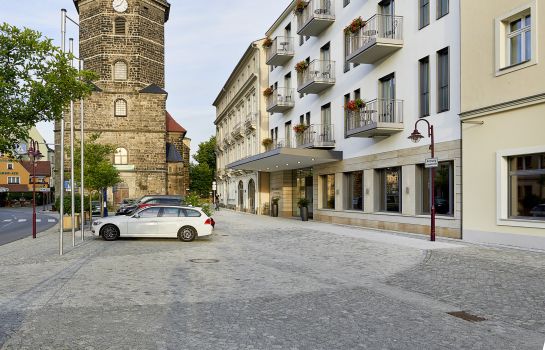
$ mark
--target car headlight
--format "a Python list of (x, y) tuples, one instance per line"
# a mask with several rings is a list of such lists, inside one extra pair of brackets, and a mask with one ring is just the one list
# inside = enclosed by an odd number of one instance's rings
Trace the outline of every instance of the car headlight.
[(99, 225), (103, 223), (100, 221), (94, 221), (93, 224), (94, 226), (98, 226)]

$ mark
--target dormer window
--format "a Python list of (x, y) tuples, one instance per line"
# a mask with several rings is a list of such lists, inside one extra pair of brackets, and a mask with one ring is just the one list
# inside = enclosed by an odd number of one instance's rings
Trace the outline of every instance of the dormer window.
[(114, 80), (127, 80), (127, 73), (128, 69), (127, 68), (127, 64), (123, 61), (118, 61), (114, 63)]
[(114, 31), (115, 35), (126, 35), (126, 21), (125, 19), (121, 17), (117, 17), (115, 20), (114, 27)]
[(114, 106), (115, 113), (115, 117), (126, 117), (127, 115), (127, 102), (123, 99), (119, 99), (115, 101), (115, 108)]

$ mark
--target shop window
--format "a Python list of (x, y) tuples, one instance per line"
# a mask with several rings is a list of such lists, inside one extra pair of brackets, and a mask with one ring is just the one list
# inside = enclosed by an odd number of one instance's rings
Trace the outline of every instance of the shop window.
[(335, 174), (329, 174), (321, 176), (322, 180), (322, 208), (327, 209), (335, 209)]
[(392, 167), (392, 168), (379, 169), (380, 179), (380, 210), (386, 212), (401, 212), (401, 167)]
[(509, 179), (509, 218), (514, 219), (519, 219), (521, 218), (535, 220), (545, 220), (545, 153), (537, 153), (535, 154), (520, 155), (508, 157)]
[(347, 198), (346, 209), (351, 210), (363, 210), (363, 171), (356, 171), (354, 172), (350, 172), (345, 174), (347, 183)]
[[(439, 162), (439, 164), (435, 171), (434, 192), (436, 214), (454, 216), (454, 167), (453, 162)], [(431, 183), (430, 172), (430, 168), (425, 168), (422, 164), (421, 168), (422, 180), (421, 186), (422, 190), (421, 211), (422, 214), (430, 214)]]

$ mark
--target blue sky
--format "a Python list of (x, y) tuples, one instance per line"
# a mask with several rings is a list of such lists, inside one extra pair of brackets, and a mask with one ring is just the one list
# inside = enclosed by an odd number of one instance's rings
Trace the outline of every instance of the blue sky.
[[(188, 130), (188, 137), (192, 139), (192, 153), (196, 151), (199, 143), (208, 139), (215, 131), (213, 123), (215, 112), (212, 103), (231, 72), (251, 41), (264, 37), (264, 34), (292, 0), (169, 0), (172, 6), (169, 20), (166, 25), (166, 89), (169, 93), (167, 108), (177, 121)], [(72, 0), (28, 0), (10, 1), (2, 0), (0, 6), (0, 21), (21, 27), (27, 27), (40, 31), (43, 35), (53, 39), (56, 44), (60, 47), (60, 9), (67, 8), (69, 16), (77, 20), (77, 15)], [(53, 125), (44, 123), (37, 127), (48, 142), (53, 142)], [(77, 26), (68, 25), (68, 35), (77, 39)]]

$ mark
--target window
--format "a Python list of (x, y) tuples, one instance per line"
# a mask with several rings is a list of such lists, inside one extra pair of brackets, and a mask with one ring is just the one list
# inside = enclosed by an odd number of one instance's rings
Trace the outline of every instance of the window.
[(143, 210), (139, 212), (139, 217), (142, 218), (150, 218), (157, 217), (161, 208), (157, 207), (152, 207)]
[[(454, 185), (453, 162), (447, 162), (439, 162), (439, 164), (435, 171), (434, 192), (436, 213), (440, 215), (447, 215), (452, 216), (454, 212), (453, 209), (453, 197)], [(421, 186), (422, 190), (422, 202), (421, 213), (426, 214), (431, 214), (430, 202), (431, 196), (430, 190), (431, 186), (430, 168), (425, 168), (421, 165), (422, 175), (422, 182)]]
[(172, 208), (167, 207), (163, 208), (162, 217), (178, 217), (179, 215), (180, 209), (176, 208)]
[(187, 209), (182, 209), (183, 212), (185, 217), (199, 217), (201, 216), (200, 212), (196, 211), (197, 210)]
[(114, 159), (114, 164), (119, 165), (123, 165), (128, 164), (128, 153), (126, 149), (124, 148), (118, 148), (115, 150)]
[(8, 184), (20, 184), (20, 177), (9, 176), (8, 179)]
[(430, 11), (429, 0), (419, 0), (419, 29), (421, 29), (429, 25), (429, 17)]
[(292, 131), (292, 126), (291, 121), (285, 123), (285, 147), (291, 147)]
[(545, 153), (535, 153), (508, 157), (509, 197), (509, 218), (517, 219), (522, 218), (536, 220), (545, 220)]
[(437, 79), (438, 87), (438, 112), (449, 111), (449, 52), (448, 47), (437, 52), (437, 60), (438, 64), (437, 71), (438, 75)]
[(430, 115), (430, 93), (429, 70), (429, 57), (424, 57), (419, 62), (419, 117), (425, 117)]
[(380, 210), (386, 212), (401, 212), (401, 167), (393, 167), (379, 170), (380, 174)]
[(515, 65), (531, 60), (531, 14), (518, 16), (518, 17), (509, 22), (507, 36), (507, 44), (509, 56), (509, 65)]
[(322, 180), (322, 208), (327, 209), (335, 209), (335, 174), (329, 174), (321, 176)]
[(346, 7), (349, 3), (350, 5), (350, 0), (343, 0), (343, 7)]
[(115, 116), (118, 117), (126, 117), (127, 115), (127, 103), (126, 101), (122, 99), (119, 99), (115, 101)]
[(13, 170), (13, 167), (14, 169), (13, 163), (8, 163), (7, 166), (8, 171), (9, 170)]
[(329, 142), (334, 140), (333, 130), (333, 126), (331, 120), (331, 104), (327, 103), (321, 107), (321, 125), (316, 136), (318, 142)]
[(357, 171), (355, 172), (350, 172), (345, 174), (348, 185), (346, 190), (348, 191), (347, 196), (348, 203), (346, 203), (346, 208), (350, 210), (363, 210), (363, 171)]
[(127, 64), (123, 61), (118, 61), (114, 63), (114, 80), (127, 80), (127, 73), (128, 69), (127, 68)]
[(114, 29), (114, 34), (117, 35), (126, 35), (126, 21), (125, 19), (121, 17), (117, 17), (115, 20)]
[(437, 0), (437, 19), (438, 19), (448, 14), (449, 12), (449, 0)]

